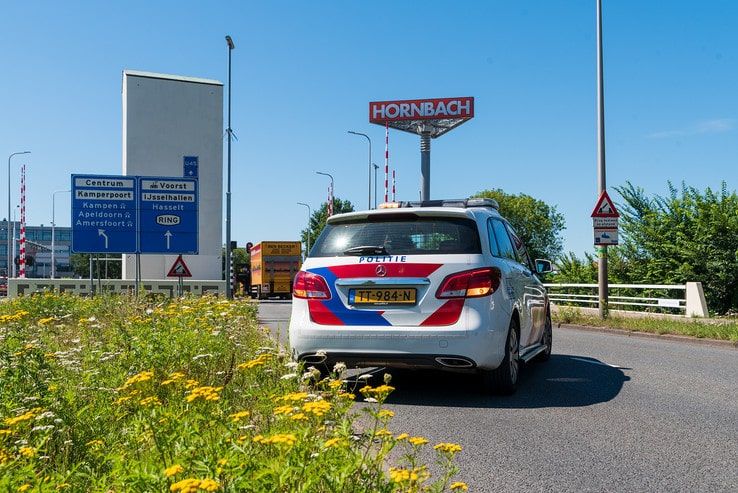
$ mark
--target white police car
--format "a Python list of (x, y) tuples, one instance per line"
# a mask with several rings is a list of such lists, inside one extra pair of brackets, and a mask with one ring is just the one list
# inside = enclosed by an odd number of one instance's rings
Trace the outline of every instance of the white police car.
[(499, 215), (497, 203), (489, 198), (384, 204), (381, 209), (342, 214), (331, 217), (295, 279), (291, 320), (289, 328), (290, 344), (295, 358), (325, 369), (340, 361), (350, 366), (412, 368), (435, 368), (478, 372), (489, 389), (504, 393), (512, 393), (517, 385), (520, 361), (549, 358), (551, 352), (552, 332), (549, 303), (546, 291), (536, 274), (551, 272), (551, 262), (544, 260), (531, 261), (525, 247), (506, 220)]

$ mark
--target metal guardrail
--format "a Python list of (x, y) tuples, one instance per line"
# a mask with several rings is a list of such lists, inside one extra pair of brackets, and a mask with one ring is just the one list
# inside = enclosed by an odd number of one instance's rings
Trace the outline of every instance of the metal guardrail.
[[(637, 311), (641, 311), (655, 308), (681, 312), (686, 316), (704, 317), (708, 315), (705, 299), (701, 284), (697, 282), (690, 282), (685, 284), (673, 285), (651, 284), (610, 284), (608, 291), (609, 305), (628, 308), (633, 307), (638, 307)], [(586, 294), (580, 291), (585, 290), (598, 290), (598, 284), (568, 283), (545, 283), (544, 285), (549, 291), (549, 300), (555, 304), (562, 304), (580, 306), (598, 306), (600, 297), (596, 294)], [(666, 296), (660, 296), (653, 290), (660, 290), (669, 292), (684, 291), (684, 296), (678, 298)], [(644, 296), (633, 296), (621, 294), (623, 290), (647, 291)], [(579, 292), (565, 292), (575, 290)]]

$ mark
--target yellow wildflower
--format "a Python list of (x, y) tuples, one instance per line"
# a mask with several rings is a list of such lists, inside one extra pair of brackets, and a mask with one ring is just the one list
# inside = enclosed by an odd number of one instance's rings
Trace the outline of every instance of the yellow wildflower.
[(395, 483), (402, 483), (410, 481), (418, 481), (419, 477), (416, 471), (402, 468), (397, 468), (391, 467), (389, 472), (391, 481)]
[(293, 420), (298, 421), (304, 421), (308, 419), (306, 415), (302, 413), (297, 413), (291, 416), (292, 421)]
[(86, 446), (91, 447), (96, 447), (104, 445), (104, 443), (102, 440), (98, 439), (94, 439), (86, 443)]
[(375, 434), (376, 437), (383, 438), (392, 436), (392, 433), (388, 430), (385, 428), (378, 430)]
[(185, 384), (185, 388), (189, 389), (195, 387), (197, 387), (199, 384), (200, 383), (196, 380), (192, 379), (188, 379)]
[(239, 411), (239, 412), (228, 415), (233, 422), (237, 422), (244, 418), (248, 418), (250, 416), (250, 412), (248, 411)]
[(27, 483), (22, 485), (16, 490), (19, 492), (24, 492), (32, 488), (33, 487), (29, 484)]
[(394, 412), (390, 410), (384, 409), (383, 409), (379, 411), (377, 415), (379, 419), (384, 419), (394, 417)]
[(434, 449), (441, 452), (453, 454), (459, 452), (461, 452), (462, 448), (460, 445), (452, 443), (440, 443), (436, 445), (435, 444)]
[(170, 374), (168, 379), (165, 380), (161, 382), (161, 385), (164, 386), (169, 385), (183, 379), (185, 375), (184, 373), (180, 372), (175, 372), (171, 374)]
[(8, 429), (0, 429), (0, 436), (7, 436), (12, 434), (13, 432), (12, 430)]
[(463, 491), (465, 492), (468, 491), (468, 486), (466, 483), (462, 482), (455, 482), (450, 485), (450, 489), (452, 492)]
[(37, 451), (38, 450), (33, 447), (24, 446), (19, 449), (20, 454), (24, 456), (24, 457), (31, 458), (35, 457)]
[(43, 318), (38, 321), (39, 326), (40, 325), (44, 325), (50, 322), (54, 321), (54, 317), (46, 317), (48, 318)]
[(407, 440), (409, 438), (409, 434), (405, 433), (402, 433), (396, 437), (396, 440), (399, 441)]
[(428, 443), (428, 440), (422, 437), (412, 437), (407, 440), (413, 445), (418, 446), (420, 446)]
[(161, 405), (161, 401), (155, 396), (150, 396), (140, 400), (139, 404), (144, 407), (151, 406), (156, 406)]
[(186, 398), (186, 402), (191, 402), (199, 398), (201, 398), (207, 401), (216, 401), (220, 399), (219, 393), (224, 387), (218, 387), (204, 386), (192, 389), (190, 393)]
[(11, 418), (6, 418), (4, 423), (8, 426), (13, 426), (16, 424), (32, 420), (40, 409), (33, 409), (21, 415)]
[(170, 491), (172, 492), (193, 493), (199, 490), (204, 490), (209, 492), (213, 492), (218, 490), (220, 486), (217, 482), (211, 479), (198, 479), (188, 478), (175, 483), (170, 486)]
[(166, 477), (170, 477), (175, 475), (185, 470), (182, 466), (178, 464), (175, 464), (163, 470)]
[(331, 408), (331, 404), (326, 401), (317, 401), (313, 402), (308, 402), (303, 405), (302, 408), (305, 412), (310, 413), (316, 416), (320, 417), (326, 414)]
[(123, 397), (119, 397), (115, 402), (116, 405), (120, 405), (131, 399), (131, 397), (130, 396), (127, 396)]
[(71, 487), (71, 484), (67, 483), (61, 483), (57, 485), (56, 485), (55, 489), (58, 490), (66, 489), (67, 488)]
[(331, 448), (336, 446), (341, 442), (340, 438), (333, 438), (326, 440), (323, 447), (327, 448)]
[(275, 415), (283, 415), (290, 414), (294, 409), (295, 408), (291, 405), (282, 405), (284, 406), (279, 406), (275, 408), (273, 412), (274, 412)]
[(308, 398), (308, 394), (305, 392), (296, 392), (287, 394), (277, 399), (285, 402), (296, 402), (303, 401)]
[(265, 353), (260, 355), (256, 358), (252, 360), (239, 364), (238, 367), (240, 369), (249, 369), (264, 365), (267, 361), (268, 362), (271, 356)]
[(328, 384), (331, 389), (335, 390), (339, 388), (343, 385), (343, 382), (340, 380), (333, 380)]
[(337, 395), (341, 398), (343, 398), (349, 400), (355, 400), (356, 397), (355, 394), (346, 392), (342, 392)]
[(263, 444), (284, 445), (291, 447), (297, 440), (296, 436), (292, 434), (277, 434), (267, 437), (263, 437), (262, 435), (258, 435), (253, 438), (254, 442)]
[(138, 383), (148, 381), (152, 379), (153, 375), (153, 371), (143, 371), (129, 378), (120, 389), (125, 389), (129, 387)]

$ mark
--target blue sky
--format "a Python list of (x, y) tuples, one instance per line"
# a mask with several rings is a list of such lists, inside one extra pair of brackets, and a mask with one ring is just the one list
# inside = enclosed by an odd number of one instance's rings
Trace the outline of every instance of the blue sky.
[[(102, 2), (5, 2), (0, 33), (0, 163), (13, 151), (32, 150), (30, 158), (13, 160), (13, 203), (17, 203), (19, 163), (28, 162), (28, 224), (51, 223), (51, 191), (68, 188), (70, 173), (121, 173), (121, 71), (133, 69), (226, 80), (226, 34), (233, 36), (233, 127), (239, 139), (233, 146), (233, 238), (240, 242), (296, 239), (307, 218), (298, 201), (318, 207), (325, 197), (328, 179), (315, 174), (316, 169), (334, 174), (336, 195), (364, 208), (367, 202), (367, 141), (345, 133), (350, 129), (371, 135), (374, 162), (383, 165), (384, 128), (368, 124), (368, 101), (474, 95), (475, 119), (432, 143), (431, 196), (456, 199), (490, 187), (526, 193), (556, 206), (566, 217), (565, 248), (579, 254), (593, 249), (590, 213), (596, 199), (595, 66), (595, 0), (542, 0), (538, 1), (418, 2), (196, 2), (192, 1)], [(699, 187), (738, 187), (738, 2), (730, 0), (650, 2), (631, 0), (604, 0), (604, 33), (608, 186), (612, 188), (628, 180), (652, 193), (667, 193), (667, 180)], [(389, 160), (398, 173), (398, 198), (410, 200), (418, 197), (420, 160), (418, 137), (391, 131)], [(57, 225), (69, 225), (69, 204), (65, 197), (57, 197)], [(6, 174), (3, 170), (0, 188), (0, 217), (6, 216)]]

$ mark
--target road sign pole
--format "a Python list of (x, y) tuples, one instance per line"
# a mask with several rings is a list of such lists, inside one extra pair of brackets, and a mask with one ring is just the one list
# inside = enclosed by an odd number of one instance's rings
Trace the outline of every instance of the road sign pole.
[(90, 254), (89, 259), (89, 265), (90, 287), (90, 296), (94, 296), (94, 284), (93, 263), (93, 258), (92, 254)]
[(135, 294), (137, 298), (139, 295), (139, 285), (141, 281), (141, 276), (140, 261), (141, 257), (139, 253), (136, 253), (135, 262)]
[[(597, 45), (597, 95), (598, 137), (598, 197), (606, 190), (605, 134), (604, 117), (604, 97), (603, 64), (602, 21), (602, 0), (597, 0), (597, 27), (596, 31)], [(608, 283), (607, 246), (602, 246), (598, 248), (599, 259), (598, 264), (599, 317), (602, 319), (606, 318), (608, 313)]]

